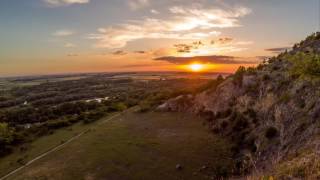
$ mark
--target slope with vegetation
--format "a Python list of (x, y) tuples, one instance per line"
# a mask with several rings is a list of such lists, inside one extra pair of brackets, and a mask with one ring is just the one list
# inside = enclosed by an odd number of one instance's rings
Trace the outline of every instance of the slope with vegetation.
[(314, 33), (305, 40), (297, 44), (290, 50), (270, 59), (254, 68), (248, 68), (240, 67), (236, 73), (223, 80), (218, 80), (202, 92), (195, 95), (185, 95), (169, 100), (158, 108), (163, 110), (193, 112), (206, 118), (210, 127), (214, 133), (220, 134), (230, 139), (233, 143), (233, 157), (236, 161), (234, 168), (234, 175), (246, 175), (251, 174), (255, 177), (265, 176), (272, 176), (280, 179), (303, 178), (315, 179), (320, 178), (320, 75), (320, 33)]

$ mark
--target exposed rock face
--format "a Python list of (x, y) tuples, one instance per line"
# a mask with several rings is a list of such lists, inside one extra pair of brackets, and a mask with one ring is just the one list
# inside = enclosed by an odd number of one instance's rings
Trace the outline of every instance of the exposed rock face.
[(186, 111), (190, 110), (191, 111), (194, 104), (193, 105), (194, 97), (191, 95), (182, 95), (170, 100), (163, 104), (158, 107), (157, 110), (162, 111), (175, 111), (179, 112)]
[[(252, 157), (251, 167), (255, 167), (257, 171), (261, 172), (270, 171), (282, 177), (288, 174), (292, 177), (296, 176), (289, 173), (294, 168), (303, 168), (304, 172), (309, 168), (315, 165), (320, 165), (320, 158), (316, 158), (320, 153), (320, 78), (308, 80), (302, 78), (292, 77), (289, 72), (292, 64), (281, 55), (268, 64), (261, 65), (252, 72), (246, 72), (242, 74), (240, 80), (235, 75), (228, 78), (217, 87), (207, 89), (207, 90), (196, 95), (180, 96), (167, 102), (159, 107), (162, 110), (191, 112), (204, 116), (208, 121), (213, 131), (231, 139), (237, 147), (236, 151), (238, 155), (244, 155)], [(300, 51), (312, 48), (316, 53), (320, 46), (320, 39), (313, 42), (303, 42)], [(320, 177), (319, 171), (304, 175), (310, 177)], [(289, 53), (293, 54), (299, 51), (297, 48)], [(311, 47), (306, 45), (311, 43)], [(315, 167), (320, 169), (320, 166)]]

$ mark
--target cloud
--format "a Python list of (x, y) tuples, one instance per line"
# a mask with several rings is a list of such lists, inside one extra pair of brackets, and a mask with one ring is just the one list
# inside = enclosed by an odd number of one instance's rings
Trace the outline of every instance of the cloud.
[(172, 49), (175, 53), (179, 53), (183, 54), (179, 56), (196, 56), (213, 55), (211, 54), (217, 55), (221, 55), (230, 54), (230, 53), (243, 51), (248, 49), (245, 45), (249, 45), (254, 43), (251, 41), (236, 41), (232, 38), (228, 37), (229, 38), (220, 38), (211, 41), (205, 40), (194, 41), (189, 43), (184, 43), (174, 44)]
[(89, 0), (42, 0), (49, 5), (54, 7), (61, 6), (65, 6), (73, 4), (83, 4), (88, 3), (91, 1)]
[(127, 53), (125, 51), (119, 50), (111, 53), (114, 55), (126, 55)]
[(175, 48), (177, 53), (189, 53), (193, 50), (199, 49), (199, 47), (204, 46), (204, 43), (201, 41), (196, 41), (190, 44), (175, 44), (174, 47)]
[(160, 12), (154, 9), (152, 9), (149, 11), (153, 14), (157, 14), (155, 15), (160, 14)]
[(166, 39), (189, 40), (199, 40), (217, 36), (222, 33), (216, 29), (236, 27), (240, 26), (239, 22), (239, 18), (248, 14), (251, 12), (248, 8), (241, 7), (229, 10), (215, 9), (208, 9), (197, 6), (188, 8), (182, 7), (173, 7), (169, 9), (170, 16), (164, 19), (146, 17), (139, 20), (133, 20), (113, 26), (98, 29), (98, 33), (90, 34), (89, 38), (97, 41), (95, 45), (96, 47), (105, 48), (121, 48), (126, 46), (130, 42), (142, 39)]
[(132, 64), (121, 66), (124, 68), (130, 68), (145, 67), (150, 67), (157, 66), (157, 67), (160, 65), (157, 65), (149, 63), (150, 64)]
[(68, 48), (72, 48), (76, 47), (76, 45), (72, 43), (65, 43), (64, 47)]
[(75, 53), (70, 53), (66, 55), (69, 57), (77, 57), (79, 55)]
[(251, 45), (255, 43), (252, 41), (239, 41), (234, 43), (236, 45)]
[(134, 53), (141, 54), (146, 54), (148, 52), (144, 51), (140, 51), (142, 50), (138, 51), (134, 51)]
[(222, 44), (228, 44), (232, 42), (233, 40), (233, 38), (227, 37), (223, 37), (225, 38), (220, 38), (217, 40), (213, 40), (212, 39), (211, 44), (217, 44), (221, 45)]
[(168, 56), (156, 58), (153, 60), (162, 61), (166, 61), (170, 63), (177, 64), (188, 64), (194, 62), (204, 63), (219, 64), (255, 64), (259, 62), (256, 60), (251, 60), (249, 61), (244, 58), (237, 57), (231, 56), (227, 56), (213, 55), (211, 56), (202, 56), (186, 57), (182, 57)]
[(148, 6), (149, 4), (149, 0), (129, 0), (128, 3), (128, 4), (130, 8), (130, 9), (135, 10), (137, 10)]
[(71, 30), (59, 30), (55, 32), (51, 35), (59, 37), (70, 36), (74, 34), (75, 34), (75, 32)]
[(235, 41), (235, 39), (231, 37), (222, 37), (224, 38), (220, 38), (213, 40), (211, 40), (210, 44), (213, 45), (219, 45), (217, 46), (226, 45), (232, 45), (241, 46), (254, 44), (254, 42), (252, 41)]
[(291, 47), (281, 47), (277, 48), (273, 48), (265, 49), (265, 51), (268, 51), (274, 53), (280, 53), (285, 51), (291, 49)]

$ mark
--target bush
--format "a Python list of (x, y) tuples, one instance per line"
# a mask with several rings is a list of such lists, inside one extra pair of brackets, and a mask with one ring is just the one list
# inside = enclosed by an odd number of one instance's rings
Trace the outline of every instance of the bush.
[(262, 78), (263, 81), (267, 81), (271, 79), (269, 75), (268, 74), (264, 74)]
[(224, 82), (224, 79), (222, 75), (220, 75), (215, 79), (213, 79), (209, 81), (204, 85), (199, 87), (195, 92), (195, 94), (205, 91), (210, 89), (211, 92), (216, 90), (217, 87), (223, 82)]
[(293, 55), (289, 55), (285, 57), (289, 60), (289, 61), (293, 63), (293, 66), (290, 70), (291, 75), (294, 77), (306, 77), (304, 76), (313, 77), (319, 77), (320, 75), (320, 57), (319, 55), (314, 53), (308, 53), (308, 54), (300, 52)]
[(239, 85), (237, 86), (242, 86), (243, 77), (246, 71), (246, 68), (242, 66), (241, 65), (233, 76), (233, 80), (234, 84)]
[(249, 117), (252, 119), (256, 119), (257, 118), (257, 114), (256, 111), (251, 108), (249, 108), (244, 112), (247, 116), (248, 114), (248, 118)]
[(278, 132), (277, 128), (273, 127), (268, 127), (265, 132), (265, 137), (270, 140), (271, 139), (272, 139), (278, 136)]
[(204, 110), (199, 113), (199, 114), (202, 118), (203, 116), (203, 119), (207, 121), (211, 121), (215, 120), (215, 114), (211, 111)]
[(229, 124), (228, 121), (224, 120), (223, 122), (222, 120), (221, 126), (220, 124), (221, 129), (226, 129), (227, 128)]
[(256, 75), (257, 73), (256, 69), (253, 67), (248, 67), (246, 71), (248, 75)]
[(255, 143), (255, 141), (256, 137), (252, 136), (249, 137), (243, 142), (245, 147), (250, 150), (250, 151), (254, 153), (255, 152), (257, 151), (257, 147)]
[(52, 121), (54, 122), (49, 122), (47, 123), (47, 127), (50, 129), (58, 129), (64, 127), (70, 126), (71, 124), (68, 119), (63, 118), (63, 119)]
[(285, 103), (288, 103), (290, 101), (291, 97), (289, 93), (285, 93), (280, 97), (279, 102)]
[[(139, 111), (142, 112), (146, 112), (150, 110), (164, 102), (168, 99), (175, 96), (180, 95), (179, 93), (175, 92), (172, 93), (163, 91), (164, 92), (161, 92), (153, 93), (147, 96), (144, 100), (139, 103), (140, 109)], [(182, 94), (184, 94), (183, 92)]]
[(104, 112), (100, 110), (95, 110), (97, 111), (93, 111), (91, 112), (85, 113), (85, 116), (83, 122), (86, 124), (88, 124), (96, 121), (102, 118), (105, 114)]
[(139, 108), (139, 112), (146, 112), (152, 109), (152, 107), (150, 103), (146, 101), (142, 101), (139, 105), (140, 109)]
[(230, 118), (231, 121), (233, 121), (233, 125), (232, 129), (235, 131), (241, 131), (247, 128), (249, 125), (247, 118), (242, 114), (238, 112), (233, 112)]
[(229, 117), (232, 113), (232, 109), (229, 108), (224, 111), (220, 111), (216, 113), (218, 114), (215, 115), (215, 119), (216, 117), (217, 119)]
[(0, 145), (6, 145), (12, 143), (12, 142), (14, 139), (13, 137), (14, 133), (14, 129), (10, 128), (7, 123), (0, 123)]
[(125, 102), (125, 105), (128, 107), (132, 107), (137, 105), (139, 101), (138, 99), (131, 98), (127, 98)]
[(0, 156), (10, 153), (11, 151), (10, 145), (13, 143), (14, 139), (14, 129), (10, 128), (7, 123), (0, 123)]
[(126, 104), (122, 103), (123, 102), (119, 102), (117, 103), (113, 103), (109, 109), (109, 111), (124, 111), (126, 108), (127, 110), (127, 108)]

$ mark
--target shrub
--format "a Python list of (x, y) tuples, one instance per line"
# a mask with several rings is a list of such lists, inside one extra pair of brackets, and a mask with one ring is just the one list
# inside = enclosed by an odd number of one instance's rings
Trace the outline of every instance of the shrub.
[(138, 104), (138, 99), (131, 98), (127, 98), (125, 102), (125, 105), (128, 107), (132, 107)]
[(320, 76), (320, 56), (314, 53), (304, 53), (300, 52), (293, 55), (287, 56), (287, 59), (289, 59), (289, 61), (293, 63), (293, 67), (290, 70), (290, 72), (293, 77), (297, 76), (298, 77), (306, 77), (304, 76), (312, 77), (316, 77)]
[(143, 101), (139, 104), (140, 110), (139, 108), (139, 112), (146, 112), (152, 109), (152, 108), (151, 104), (147, 101)]
[(264, 74), (262, 78), (263, 81), (267, 81), (271, 79), (269, 75), (268, 74)]
[(257, 73), (256, 69), (253, 67), (248, 67), (247, 70), (246, 70), (248, 75), (256, 75)]
[(260, 64), (256, 67), (258, 71), (259, 70), (262, 70), (263, 69), (265, 65), (264, 64)]
[(277, 128), (273, 127), (268, 127), (265, 132), (265, 137), (270, 140), (271, 139), (272, 139), (278, 136), (278, 132)]
[(256, 111), (251, 108), (249, 108), (244, 112), (247, 116), (248, 114), (248, 118), (249, 117), (252, 119), (256, 119), (257, 118), (257, 114)]
[(255, 143), (255, 139), (257, 139), (253, 136), (252, 136), (248, 138), (247, 138), (244, 143), (247, 149), (248, 148), (252, 153), (253, 151), (253, 153), (257, 151), (257, 147)]
[(139, 103), (140, 109), (139, 111), (142, 112), (146, 112), (150, 110), (164, 102), (168, 99), (172, 97), (174, 97), (183, 94), (189, 94), (190, 92), (185, 91), (187, 92), (176, 91), (174, 92), (162, 91), (160, 92), (152, 93), (145, 98), (144, 100)]
[(216, 117), (217, 119), (229, 117), (232, 113), (232, 110), (229, 108), (224, 111), (220, 111), (216, 113), (218, 114), (215, 115), (215, 119)]
[(85, 116), (83, 122), (86, 124), (92, 123), (102, 118), (105, 114), (103, 111), (98, 109), (99, 110), (88, 112), (89, 113), (85, 113)]
[(209, 121), (213, 121), (215, 118), (215, 114), (211, 111), (201, 111), (200, 114), (200, 116), (204, 118), (204, 120)]
[(126, 104), (125, 104), (121, 102), (117, 102), (119, 103), (115, 103), (111, 105), (111, 110), (116, 111), (124, 111), (126, 108), (127, 110), (127, 108)]
[(286, 103), (288, 103), (289, 102), (291, 97), (289, 93), (285, 93), (279, 98), (279, 102)]
[(74, 123), (78, 122), (79, 120), (80, 122), (79, 115), (75, 115), (73, 116), (67, 116), (68, 121), (73, 124)]
[(208, 83), (198, 88), (195, 92), (197, 93), (202, 92), (207, 90), (214, 91), (215, 91), (218, 86), (225, 80), (223, 78), (220, 74), (217, 78), (217, 79), (210, 80)]
[(47, 127), (50, 129), (58, 129), (64, 127), (70, 126), (71, 124), (68, 119), (63, 118), (63, 119), (52, 121), (54, 122), (49, 122), (47, 123)]
[(229, 124), (228, 121), (224, 120), (224, 122), (223, 120), (220, 126), (221, 126), (221, 129), (226, 129), (227, 128)]
[(241, 65), (233, 76), (233, 80), (234, 84), (239, 85), (237, 86), (242, 86), (243, 77), (246, 71), (246, 68), (242, 66)]
[(234, 123), (232, 129), (235, 131), (240, 131), (245, 129), (249, 126), (248, 119), (247, 121), (246, 117), (242, 116), (244, 115), (238, 112), (236, 112), (232, 114), (231, 118), (233, 118), (230, 120), (234, 121)]
[(11, 143), (14, 139), (13, 137), (14, 133), (14, 129), (10, 128), (7, 123), (0, 123), (0, 145), (6, 145)]
[(0, 156), (7, 154), (11, 152), (11, 148), (8, 146), (11, 145), (13, 143), (14, 139), (14, 129), (10, 128), (7, 123), (0, 123)]
[(222, 82), (224, 79), (222, 75), (218, 75), (218, 77), (216, 79), (217, 81)]

